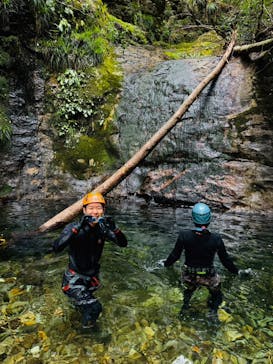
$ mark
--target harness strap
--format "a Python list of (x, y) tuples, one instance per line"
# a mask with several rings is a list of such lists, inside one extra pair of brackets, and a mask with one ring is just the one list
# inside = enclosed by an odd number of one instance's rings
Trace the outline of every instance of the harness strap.
[(185, 271), (190, 274), (199, 275), (214, 275), (216, 272), (214, 267), (192, 267), (185, 265)]
[(100, 286), (100, 282), (98, 278), (94, 276), (90, 277), (90, 276), (83, 275), (77, 272), (76, 272), (71, 268), (67, 270), (74, 276), (68, 281), (70, 282), (61, 289), (65, 292), (69, 290), (71, 288), (75, 289), (76, 288), (81, 290), (85, 290), (86, 289), (82, 286), (84, 285), (76, 284), (75, 283), (79, 280), (77, 279), (81, 279), (87, 282), (90, 282), (90, 286), (93, 288), (96, 288)]
[(80, 278), (88, 281), (91, 281), (92, 277), (81, 274), (77, 272), (70, 268), (69, 271), (71, 273), (75, 276), (76, 279)]

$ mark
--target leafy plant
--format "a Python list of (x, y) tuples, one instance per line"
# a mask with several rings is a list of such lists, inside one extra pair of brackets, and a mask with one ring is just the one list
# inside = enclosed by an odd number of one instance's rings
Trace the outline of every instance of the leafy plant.
[(57, 95), (57, 102), (55, 106), (57, 110), (55, 122), (55, 126), (57, 127), (59, 136), (72, 135), (76, 134), (72, 131), (78, 128), (80, 132), (80, 122), (81, 118), (87, 118), (91, 116), (94, 112), (93, 106), (94, 106), (92, 99), (86, 99), (84, 95), (80, 95), (80, 90), (86, 85), (87, 81), (87, 75), (83, 72), (78, 72), (72, 69), (68, 69), (57, 78), (59, 86), (59, 91)]
[(5, 112), (5, 110), (1, 109), (0, 110), (0, 144), (4, 144), (10, 140), (12, 133), (12, 128), (11, 123)]

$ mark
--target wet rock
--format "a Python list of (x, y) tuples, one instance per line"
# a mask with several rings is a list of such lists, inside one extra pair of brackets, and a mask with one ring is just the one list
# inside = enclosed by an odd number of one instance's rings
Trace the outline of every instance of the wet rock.
[(29, 311), (30, 312), (27, 312), (20, 316), (20, 320), (23, 325), (28, 326), (32, 326), (36, 324), (37, 322), (36, 317), (34, 313)]
[(145, 70), (153, 68), (156, 64), (162, 62), (167, 58), (164, 53), (160, 48), (150, 46), (142, 47), (129, 45), (131, 46), (124, 48), (116, 48), (116, 52), (118, 61), (121, 65), (125, 73), (128, 74), (139, 71), (143, 69)]
[(20, 314), (25, 308), (28, 304), (28, 302), (26, 301), (18, 301), (11, 303), (7, 305), (4, 309), (4, 312), (8, 315), (13, 315)]
[[(215, 82), (208, 86), (190, 108), (182, 120), (162, 141), (137, 169), (110, 194), (115, 197), (126, 197), (133, 195), (137, 201), (144, 204), (148, 203), (182, 205), (191, 205), (198, 200), (205, 199), (211, 204), (227, 208), (242, 209), (272, 210), (272, 139), (273, 141), (271, 102), (267, 100), (272, 93), (272, 79), (270, 71), (263, 71), (256, 77), (254, 67), (233, 58)], [(210, 71), (219, 60), (215, 58), (191, 59), (165, 62), (164, 53), (159, 48), (130, 46), (125, 49), (117, 49), (117, 54), (126, 76), (120, 104), (117, 111), (117, 124), (119, 131), (117, 143), (122, 159), (127, 160), (168, 120), (194, 88)], [(55, 198), (69, 194), (77, 196), (84, 191), (95, 188), (106, 176), (92, 176), (89, 181), (78, 180), (63, 172), (53, 165), (52, 132), (49, 127), (49, 115), (45, 114), (43, 109), (44, 91), (44, 82), (41, 70), (31, 66), (25, 82), (16, 79), (11, 86), (10, 100), (11, 118), (13, 126), (13, 134), (10, 146), (0, 153), (0, 167), (2, 171), (0, 189), (9, 186), (5, 198), (19, 198), (34, 199), (41, 196)], [(95, 163), (92, 158), (87, 160), (78, 160), (91, 166)]]
[[(161, 204), (190, 205), (201, 199), (207, 200), (210, 204), (228, 208), (264, 210), (263, 206), (269, 210), (273, 210), (272, 201), (273, 182), (272, 177), (272, 147), (273, 134), (270, 109), (260, 107), (260, 99), (255, 98), (255, 69), (251, 66), (243, 63), (238, 59), (233, 59), (224, 69), (218, 79), (203, 91), (199, 98), (194, 103), (182, 120), (160, 143), (146, 159), (138, 169), (139, 184), (134, 184), (134, 178), (130, 177), (119, 186), (116, 193), (124, 195), (135, 194), (149, 202), (154, 201)], [(117, 111), (117, 118), (120, 134), (120, 151), (124, 160), (130, 158), (174, 113), (194, 88), (216, 64), (215, 57), (196, 60), (169, 61), (158, 64), (153, 70), (129, 74), (126, 79), (120, 105)], [(129, 181), (133, 181), (133, 189)]]

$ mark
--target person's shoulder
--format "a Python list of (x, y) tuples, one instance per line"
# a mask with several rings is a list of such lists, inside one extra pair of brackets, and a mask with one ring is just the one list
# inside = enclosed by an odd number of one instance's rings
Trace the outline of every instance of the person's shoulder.
[(191, 236), (193, 235), (193, 231), (190, 229), (183, 229), (179, 231), (179, 236), (184, 237)]
[(221, 239), (221, 237), (220, 233), (216, 232), (211, 232), (210, 230), (210, 233), (211, 237), (219, 239)]
[(63, 229), (63, 232), (71, 231), (72, 228), (78, 225), (78, 223), (79, 222), (75, 221), (73, 222), (72, 222), (68, 224), (65, 225)]
[(216, 232), (210, 232), (210, 239), (211, 239), (219, 244), (223, 244), (223, 241), (220, 233)]
[(66, 225), (66, 227), (69, 227), (70, 228), (78, 225), (79, 223), (79, 221), (77, 220), (75, 221), (74, 221)]

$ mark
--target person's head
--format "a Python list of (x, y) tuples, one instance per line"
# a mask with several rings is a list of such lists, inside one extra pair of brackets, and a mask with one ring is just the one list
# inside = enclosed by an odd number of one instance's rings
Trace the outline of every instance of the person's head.
[(103, 216), (104, 215), (105, 205), (105, 200), (101, 193), (97, 192), (91, 192), (87, 194), (86, 194), (83, 199), (82, 201), (83, 205), (83, 214), (86, 215), (91, 216), (97, 219)]
[(208, 226), (211, 220), (211, 211), (209, 207), (209, 206), (204, 203), (198, 203), (194, 205), (192, 211), (192, 217), (193, 221), (196, 226)]

